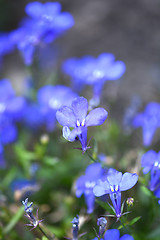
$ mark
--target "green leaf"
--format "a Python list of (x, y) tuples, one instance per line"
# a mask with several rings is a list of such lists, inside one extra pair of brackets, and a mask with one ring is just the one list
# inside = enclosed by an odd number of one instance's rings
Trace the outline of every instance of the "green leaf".
[(137, 216), (139, 217), (136, 217), (130, 221), (128, 225), (130, 225), (130, 226), (134, 224), (141, 219), (141, 216)]
[(14, 227), (20, 219), (22, 216), (24, 212), (24, 208), (22, 205), (21, 207), (11, 219), (7, 226), (5, 227), (3, 232), (5, 233), (3, 234), (6, 234), (10, 232)]
[(152, 196), (152, 192), (146, 187), (142, 185), (141, 187), (141, 191), (146, 195), (150, 197)]
[(47, 165), (49, 166), (53, 166), (58, 163), (59, 159), (55, 157), (54, 157), (47, 156), (43, 158), (43, 162)]
[(103, 208), (108, 212), (114, 214), (115, 214), (115, 210), (114, 209), (110, 204), (97, 199), (96, 198), (96, 202)]

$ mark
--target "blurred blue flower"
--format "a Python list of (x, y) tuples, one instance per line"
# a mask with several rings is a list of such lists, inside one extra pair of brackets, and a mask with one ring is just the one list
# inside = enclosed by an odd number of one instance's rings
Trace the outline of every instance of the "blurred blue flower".
[(24, 121), (25, 125), (34, 131), (38, 129), (43, 125), (44, 125), (44, 115), (42, 110), (38, 104), (32, 103), (28, 103), (25, 111), (24, 117)]
[(133, 120), (133, 127), (137, 128), (138, 127), (142, 127), (143, 142), (144, 146), (149, 146), (151, 143), (153, 136), (154, 135), (157, 128), (160, 127), (160, 104), (155, 102), (152, 102), (148, 104), (145, 109), (144, 112), (139, 113)]
[(100, 163), (94, 163), (90, 165), (86, 168), (86, 170), (85, 175), (80, 176), (77, 180), (76, 183), (76, 195), (78, 198), (81, 197), (82, 194), (84, 194), (86, 203), (87, 205), (87, 212), (88, 214), (92, 213), (94, 209), (94, 205), (95, 197), (93, 193), (93, 189), (97, 182), (97, 181), (103, 177), (105, 171), (102, 167)]
[(36, 182), (35, 180), (21, 179), (17, 179), (13, 181), (11, 185), (11, 188), (14, 193), (14, 197), (16, 200), (20, 200), (25, 197), (28, 196), (29, 196), (33, 193), (39, 190), (40, 187), (39, 186)]
[(72, 15), (67, 12), (65, 12), (61, 13), (61, 4), (57, 2), (49, 2), (42, 4), (44, 3), (36, 2), (32, 2), (28, 4), (27, 5), (25, 9), (26, 13), (33, 19), (37, 21), (40, 29), (41, 29), (43, 40), (47, 43), (52, 41), (60, 35), (62, 34), (68, 29), (74, 25), (74, 21)]
[(99, 180), (93, 190), (94, 195), (98, 197), (102, 196), (108, 193), (113, 204), (113, 206), (115, 210), (116, 217), (119, 219), (121, 216), (122, 215), (121, 210), (121, 192), (124, 191), (125, 191), (131, 188), (137, 183), (138, 179), (138, 175), (136, 174), (129, 173), (127, 172), (122, 175), (122, 173), (117, 171), (114, 169), (110, 169), (107, 174), (105, 180), (106, 181)]
[(38, 103), (40, 107), (43, 114), (45, 124), (48, 131), (52, 131), (54, 129), (56, 122), (56, 111), (62, 107), (62, 106), (66, 106), (70, 107), (72, 102), (75, 97), (77, 97), (77, 94), (73, 92), (70, 88), (62, 85), (53, 86), (49, 85), (48, 85), (39, 89), (39, 90), (37, 93), (37, 95)]
[(78, 90), (82, 89), (84, 85), (92, 85), (93, 89), (94, 95), (92, 100), (98, 103), (100, 98), (101, 92), (103, 88), (105, 82), (109, 80), (116, 80), (120, 78), (124, 73), (126, 69), (126, 68), (125, 64), (121, 61), (115, 61), (115, 58), (113, 54), (109, 53), (103, 53), (99, 55), (97, 59), (91, 56), (86, 56), (80, 59), (75, 58), (71, 58), (65, 61), (62, 67), (64, 73), (68, 74), (72, 79), (73, 86)]
[(126, 109), (124, 113), (123, 122), (123, 127), (126, 133), (131, 133), (131, 132), (133, 128), (132, 124), (133, 120), (137, 113), (137, 112), (141, 105), (141, 100), (139, 96), (134, 96), (131, 98), (131, 102), (130, 104)]
[(11, 35), (12, 42), (16, 45), (18, 49), (21, 53), (24, 59), (25, 65), (31, 65), (33, 61), (34, 54), (36, 50), (36, 47), (40, 47), (40, 46), (51, 42), (62, 34), (68, 29), (73, 26), (74, 22), (73, 17), (69, 13), (65, 12), (61, 13), (61, 7), (60, 3), (56, 2), (55, 3), (51, 2), (44, 3), (36, 2), (32, 2), (27, 4), (25, 10), (29, 17), (22, 20), (19, 28), (11, 32), (10, 37)]
[[(134, 238), (130, 235), (126, 234), (121, 237), (120, 238), (120, 233), (118, 229), (109, 229), (109, 231), (108, 229), (104, 235), (104, 238), (102, 239), (107, 240), (134, 240)], [(93, 240), (98, 240), (98, 238), (94, 238)]]
[(0, 81), (0, 154), (2, 154), (3, 150), (3, 145), (9, 144), (10, 143), (16, 140), (17, 134), (17, 129), (15, 125), (15, 122), (19, 121), (22, 119), (25, 109), (26, 103), (23, 97), (16, 97), (15, 93), (9, 81), (10, 80), (4, 79)]
[(150, 150), (144, 154), (143, 155), (141, 159), (141, 165), (143, 168), (143, 173), (146, 174), (149, 172), (150, 172), (150, 180), (149, 187), (151, 191), (157, 191), (156, 194), (157, 195), (159, 191), (160, 187), (160, 152), (158, 153), (157, 154), (154, 150)]
[[(87, 127), (90, 126), (95, 126), (103, 124), (106, 119), (108, 114), (106, 110), (102, 108), (97, 108), (89, 112), (88, 116), (87, 114), (88, 108), (88, 104), (87, 100), (83, 97), (78, 97), (74, 99), (72, 103), (71, 108), (66, 106), (65, 106), (61, 108), (56, 112), (56, 116), (57, 120), (63, 127), (63, 137), (72, 142), (75, 141), (76, 137), (78, 137), (81, 143), (82, 149), (84, 153), (87, 149)], [(68, 128), (74, 128), (72, 131)]]
[(65, 105), (66, 106), (71, 106), (71, 104), (74, 98), (78, 95), (75, 93), (69, 88), (65, 86), (61, 85), (54, 86), (50, 85), (47, 85), (40, 88), (37, 93), (37, 103), (34, 103), (30, 101), (27, 106), (26, 109), (24, 116), (24, 120), (25, 124), (33, 130), (36, 130), (43, 126), (45, 126), (47, 130), (47, 131), (51, 131), (55, 128), (56, 122), (56, 111), (61, 107)]

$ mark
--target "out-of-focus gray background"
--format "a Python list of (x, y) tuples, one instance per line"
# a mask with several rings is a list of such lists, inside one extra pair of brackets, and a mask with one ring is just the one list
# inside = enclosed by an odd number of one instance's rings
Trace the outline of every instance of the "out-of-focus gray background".
[[(75, 20), (75, 25), (63, 36), (56, 40), (61, 47), (61, 61), (69, 57), (79, 57), (90, 54), (96, 56), (103, 52), (110, 52), (115, 54), (117, 60), (123, 60), (126, 64), (127, 70), (123, 78), (117, 83), (110, 82), (105, 85), (104, 94), (104, 98), (112, 98), (122, 102), (123, 106), (127, 106), (131, 97), (138, 94), (142, 99), (143, 106), (150, 101), (160, 101), (160, 0), (72, 0), (59, 0), (62, 5), (62, 10), (70, 12), (73, 16)], [(0, 0), (0, 14), (1, 18), (0, 25), (0, 30), (11, 30), (17, 27), (19, 21), (25, 14), (24, 9), (26, 4), (31, 1), (25, 0)], [(7, 64), (1, 72), (1, 76), (5, 76), (13, 79), (19, 79), (23, 77), (24, 71), (23, 64), (18, 55), (8, 56), (4, 63)]]

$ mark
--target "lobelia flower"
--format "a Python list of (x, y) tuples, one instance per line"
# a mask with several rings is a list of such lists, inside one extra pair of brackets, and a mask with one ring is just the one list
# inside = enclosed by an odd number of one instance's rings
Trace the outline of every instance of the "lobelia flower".
[[(87, 149), (87, 127), (90, 126), (94, 126), (103, 124), (106, 119), (108, 114), (106, 110), (102, 108), (95, 108), (94, 110), (90, 111), (88, 115), (87, 114), (88, 108), (88, 104), (87, 100), (83, 97), (78, 97), (73, 100), (71, 107), (69, 107), (65, 106), (61, 108), (56, 112), (56, 116), (57, 120), (63, 127), (63, 137), (69, 141), (74, 142), (77, 136), (78, 137), (80, 141), (82, 148), (82, 150), (84, 153)], [(68, 128), (74, 128), (72, 131)]]
[(29, 17), (24, 19), (21, 23), (19, 28), (11, 33), (11, 37), (13, 42), (14, 42), (18, 49), (21, 53), (24, 59), (25, 65), (31, 65), (33, 61), (33, 58), (36, 48), (42, 45), (50, 43), (62, 34), (68, 29), (73, 26), (74, 22), (73, 17), (69, 13), (65, 12), (61, 13), (61, 4), (57, 2), (53, 3), (53, 2), (42, 3), (38, 2), (32, 2), (27, 4), (25, 10)]
[(76, 183), (76, 195), (78, 198), (82, 196), (82, 194), (84, 194), (86, 203), (87, 205), (87, 212), (88, 214), (92, 213), (94, 209), (94, 205), (95, 197), (93, 193), (93, 189), (99, 179), (103, 177), (104, 173), (104, 169), (102, 167), (100, 163), (94, 163), (90, 165), (89, 165), (86, 170), (85, 175), (80, 176), (77, 180)]
[(155, 102), (152, 102), (148, 104), (145, 109), (144, 112), (139, 113), (134, 119), (133, 122), (133, 127), (137, 128), (138, 127), (142, 127), (143, 142), (144, 146), (149, 146), (151, 143), (153, 136), (154, 135), (157, 128), (160, 127), (160, 104)]
[(150, 172), (150, 178), (149, 187), (151, 191), (155, 191), (155, 195), (160, 198), (160, 152), (158, 153), (157, 153), (153, 150), (149, 150), (149, 151), (145, 153), (142, 157), (141, 161), (141, 165), (143, 168), (143, 173), (146, 174), (149, 172)]
[(40, 187), (36, 182), (35, 180), (23, 179), (16, 179), (12, 182), (11, 186), (12, 192), (13, 190), (15, 200), (19, 201), (20, 200), (26, 196), (26, 195), (28, 196), (34, 193), (35, 192), (37, 192), (40, 188)]
[(64, 73), (68, 74), (72, 79), (73, 86), (77, 89), (82, 89), (84, 85), (92, 85), (94, 94), (92, 101), (94, 103), (99, 103), (101, 92), (103, 88), (105, 82), (109, 80), (116, 80), (120, 78), (124, 73), (126, 68), (124, 63), (121, 61), (115, 61), (115, 58), (113, 54), (109, 53), (103, 53), (98, 56), (98, 58), (95, 58), (91, 56), (86, 56), (80, 59), (75, 58), (71, 58), (65, 61), (62, 67)]
[(28, 226), (32, 226), (34, 227), (30, 230), (32, 230), (38, 226), (43, 220), (38, 220), (38, 210), (37, 208), (36, 217), (34, 216), (32, 212), (32, 208), (33, 202), (31, 202), (28, 206), (28, 198), (27, 198), (23, 201), (22, 202), (23, 206), (24, 204), (24, 210), (26, 213), (26, 215), (25, 216), (29, 219), (30, 223), (31, 224), (24, 224)]
[(79, 218), (78, 214), (76, 218), (75, 216), (74, 219), (72, 221), (72, 233), (73, 237), (72, 240), (78, 240), (78, 236), (79, 226)]
[(23, 116), (25, 109), (26, 104), (24, 98), (22, 97), (16, 97), (13, 89), (9, 80), (5, 79), (4, 79), (0, 81), (0, 154), (4, 153), (3, 152), (3, 145), (9, 144), (10, 143), (16, 140), (17, 134), (17, 129), (15, 124), (16, 122), (21, 120)]
[(138, 179), (138, 175), (134, 173), (135, 174), (129, 173), (127, 172), (122, 175), (122, 173), (117, 171), (113, 169), (110, 169), (107, 174), (105, 180), (106, 181), (99, 180), (95, 187), (93, 188), (93, 192), (96, 197), (98, 197), (102, 196), (106, 194), (109, 194), (111, 200), (114, 208), (117, 219), (119, 219), (121, 216), (122, 215), (121, 210), (121, 192), (124, 191), (125, 191), (131, 188), (137, 183)]
[(99, 230), (98, 237), (99, 238), (103, 237), (103, 235), (106, 229), (107, 223), (107, 222), (106, 218), (102, 217), (101, 217), (97, 219), (97, 225), (99, 226)]
[[(101, 239), (104, 240), (102, 239), (106, 240), (134, 240), (134, 239), (131, 235), (127, 234), (126, 234), (121, 237), (120, 238), (120, 233), (118, 229), (110, 229), (109, 231), (108, 229), (104, 235), (104, 238)], [(93, 240), (98, 240), (98, 238), (94, 238)]]
[(66, 106), (70, 107), (72, 102), (75, 97), (77, 97), (77, 94), (73, 92), (70, 88), (62, 85), (52, 86), (50, 84), (39, 89), (37, 93), (38, 105), (39, 103), (40, 108), (43, 113), (44, 121), (48, 131), (52, 131), (54, 129), (56, 122), (56, 111), (65, 105)]
[(75, 93), (68, 87), (61, 85), (54, 86), (50, 85), (47, 85), (40, 88), (37, 93), (37, 103), (29, 103), (27, 106), (24, 117), (24, 121), (31, 129), (36, 130), (43, 126), (46, 126), (47, 131), (48, 131), (52, 132), (55, 127), (56, 121), (56, 111), (61, 107), (64, 105), (67, 106), (71, 106), (71, 104), (74, 98), (78, 95)]

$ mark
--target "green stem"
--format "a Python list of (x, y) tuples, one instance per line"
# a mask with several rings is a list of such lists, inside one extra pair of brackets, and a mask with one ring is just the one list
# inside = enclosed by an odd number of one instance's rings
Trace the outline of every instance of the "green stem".
[(41, 231), (44, 236), (49, 240), (53, 240), (54, 239), (54, 235), (53, 237), (49, 237), (40, 226), (38, 226), (40, 231)]
[(97, 162), (88, 151), (87, 149), (86, 152), (88, 156), (92, 161)]
[(122, 220), (119, 219), (120, 222), (123, 227), (126, 231), (127, 233), (131, 233), (130, 232), (126, 227), (122, 221)]

